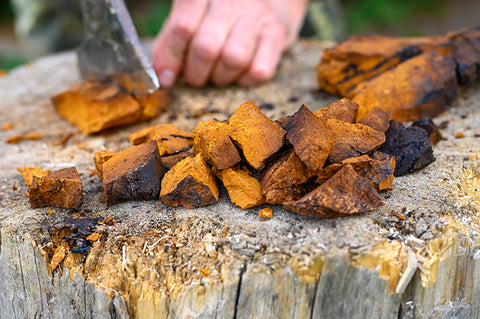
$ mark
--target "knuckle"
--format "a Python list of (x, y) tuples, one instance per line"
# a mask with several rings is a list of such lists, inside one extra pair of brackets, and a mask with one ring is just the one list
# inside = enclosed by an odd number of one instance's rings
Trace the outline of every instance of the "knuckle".
[(212, 38), (208, 37), (202, 37), (195, 40), (192, 44), (191, 49), (197, 58), (204, 60), (214, 60), (217, 56), (220, 50), (219, 42)]
[(172, 30), (173, 28), (173, 33), (177, 36), (185, 40), (187, 40), (193, 36), (196, 30), (196, 26), (193, 21), (186, 18), (178, 18), (173, 23)]
[(226, 48), (223, 53), (222, 56), (223, 63), (228, 67), (234, 69), (241, 69), (246, 67), (248, 63), (249, 59), (247, 52), (241, 49), (237, 48)]

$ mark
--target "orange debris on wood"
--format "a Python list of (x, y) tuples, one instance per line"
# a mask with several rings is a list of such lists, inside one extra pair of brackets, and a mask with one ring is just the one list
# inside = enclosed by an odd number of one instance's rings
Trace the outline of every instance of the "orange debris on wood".
[(262, 193), (260, 183), (251, 173), (248, 168), (240, 166), (236, 166), (219, 171), (215, 171), (216, 174), (222, 182), (228, 193), (232, 203), (244, 209), (260, 205), (266, 202)]
[(273, 215), (273, 209), (269, 207), (265, 208), (264, 208), (260, 210), (259, 211), (259, 216), (260, 218), (264, 218), (271, 219)]
[(284, 202), (297, 200), (306, 194), (308, 188), (306, 184), (309, 179), (313, 174), (305, 165), (295, 153), (292, 149), (284, 153), (277, 159), (271, 163), (262, 171), (261, 184), (261, 190), (266, 199), (266, 202), (272, 204), (281, 204)]
[(328, 129), (305, 105), (302, 105), (298, 111), (287, 120), (283, 127), (287, 132), (286, 139), (293, 145), (295, 152), (307, 167), (310, 170), (315, 171), (322, 168), (329, 155), (332, 148), (332, 138)]
[(38, 140), (42, 138), (44, 134), (40, 133), (34, 132), (33, 133), (29, 133), (23, 134), (14, 135), (7, 139), (5, 142), (11, 144), (18, 144), (20, 141), (25, 140)]
[(241, 161), (241, 157), (237, 149), (228, 135), (228, 124), (214, 120), (210, 120), (205, 122), (201, 122), (193, 131), (194, 139), (193, 149), (196, 154), (201, 153), (207, 162), (217, 169), (222, 170), (229, 168), (237, 164)]
[(162, 202), (170, 206), (177, 206), (182, 205), (188, 209), (196, 208), (214, 203), (218, 201), (219, 192), (212, 172), (200, 153), (193, 158), (188, 157), (177, 163), (171, 170), (166, 173), (161, 183), (161, 187), (160, 198)]
[(253, 101), (249, 101), (242, 104), (231, 117), (228, 122), (228, 134), (241, 149), (246, 160), (250, 166), (257, 170), (261, 170), (265, 165), (266, 160), (280, 149), (284, 144), (286, 132), (275, 122), (264, 115)]
[(212, 272), (211, 270), (202, 268), (202, 269), (199, 270), (200, 274), (204, 277), (208, 277), (211, 273)]
[(112, 157), (103, 164), (103, 192), (104, 202), (109, 206), (123, 201), (134, 200), (152, 200), (157, 199), (160, 191), (160, 182), (164, 175), (164, 169), (162, 165), (156, 141), (149, 141), (149, 142), (128, 148)]
[(52, 258), (50, 262), (50, 271), (54, 271), (64, 259), (66, 255), (66, 254), (69, 250), (68, 245), (61, 245), (57, 247), (54, 252)]
[(375, 150), (381, 146), (385, 141), (385, 134), (368, 126), (360, 124), (352, 124), (333, 119), (328, 119), (327, 124), (334, 142), (333, 143), (329, 156), (329, 160), (332, 162), (339, 162), (350, 157), (355, 157)]
[(32, 208), (39, 208), (49, 206), (78, 209), (83, 201), (83, 186), (77, 171), (75, 167), (60, 170), (43, 177), (38, 177), (33, 174), (33, 179), (28, 191), (29, 200)]
[(146, 128), (134, 133), (129, 136), (130, 140), (133, 145), (137, 145), (143, 143), (153, 140), (157, 142), (160, 155), (161, 156), (178, 153), (192, 146), (193, 142), (193, 134), (189, 132), (182, 130), (173, 124), (161, 124), (155, 126)]
[(36, 176), (40, 178), (49, 175), (51, 172), (51, 170), (44, 170), (40, 168), (36, 167), (21, 167), (17, 168), (17, 170), (22, 176), (27, 186), (30, 186), (33, 182), (33, 176)]
[(102, 237), (102, 234), (94, 232), (92, 233), (86, 238), (88, 241), (92, 241), (92, 242), (96, 241)]
[(70, 138), (74, 135), (73, 132), (70, 132), (60, 137), (54, 144), (56, 146), (62, 145), (67, 143)]
[(51, 98), (57, 112), (68, 121), (79, 128), (85, 134), (89, 134), (99, 132), (108, 128), (132, 124), (142, 120), (154, 117), (162, 112), (170, 101), (166, 93), (160, 92), (154, 92), (151, 97), (142, 95), (139, 99), (127, 92), (111, 81), (103, 81), (91, 80), (76, 85), (65, 91)]
[(2, 130), (4, 131), (8, 131), (12, 129), (13, 129), (13, 125), (10, 123), (6, 123), (2, 126)]
[(351, 165), (348, 164), (343, 167), (327, 181), (297, 201), (288, 202), (283, 205), (287, 210), (314, 217), (335, 217), (344, 216), (371, 211), (377, 209), (383, 205), (381, 198), (375, 190), (370, 180), (357, 174)]

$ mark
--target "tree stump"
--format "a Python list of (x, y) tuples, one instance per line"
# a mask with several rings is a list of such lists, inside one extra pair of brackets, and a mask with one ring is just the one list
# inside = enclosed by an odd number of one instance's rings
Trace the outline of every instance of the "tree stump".
[[(393, 191), (382, 193), (386, 205), (370, 213), (334, 219), (318, 219), (287, 212), (281, 206), (267, 205), (242, 210), (231, 203), (224, 189), (220, 189), (220, 202), (190, 211), (182, 207), (168, 207), (159, 201), (131, 201), (108, 207), (102, 202), (102, 183), (93, 172), (95, 152), (104, 149), (118, 152), (130, 146), (128, 135), (150, 125), (172, 123), (189, 132), (201, 121), (227, 119), (241, 103), (253, 99), (273, 121), (292, 114), (305, 102), (314, 112), (338, 98), (317, 91), (315, 66), (321, 57), (322, 43), (300, 42), (284, 59), (274, 80), (257, 88), (245, 89), (234, 87), (199, 90), (179, 85), (172, 90), (178, 97), (167, 112), (151, 121), (91, 136), (85, 136), (55, 113), (49, 98), (80, 81), (73, 52), (46, 57), (16, 69), (0, 79), (0, 181), (0, 318), (360, 318), (478, 318), (480, 310), (479, 212), (480, 208), (480, 88), (478, 84), (464, 91), (454, 106), (434, 121), (438, 123), (450, 121), (440, 132), (445, 137), (434, 148), (435, 162), (423, 170), (393, 180)], [(76, 166), (83, 182), (84, 202), (79, 210), (52, 208), (31, 209), (25, 194), (27, 188), (16, 168), (32, 166), (55, 170)], [(62, 262), (53, 264), (51, 260), (62, 239), (88, 225), (95, 225), (96, 239), (91, 239), (88, 249), (68, 252)], [(13, 134), (41, 132), (41, 139), (20, 141), (17, 145), (3, 143)], [(257, 212), (266, 207), (273, 207), (273, 218), (261, 219)]]

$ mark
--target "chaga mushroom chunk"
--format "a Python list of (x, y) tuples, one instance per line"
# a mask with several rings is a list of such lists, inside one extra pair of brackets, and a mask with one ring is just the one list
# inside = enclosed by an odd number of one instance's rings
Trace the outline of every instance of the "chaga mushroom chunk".
[(335, 119), (343, 121), (349, 123), (354, 123), (357, 116), (359, 105), (351, 100), (347, 98), (343, 98), (324, 107), (314, 113), (321, 121), (325, 121), (328, 119)]
[(262, 171), (261, 182), (261, 190), (266, 199), (266, 202), (272, 204), (281, 204), (285, 202), (297, 200), (307, 193), (308, 188), (307, 181), (313, 176), (312, 172), (308, 170), (304, 163), (300, 159), (292, 149), (284, 153), (275, 161), (271, 163)]
[(389, 129), (386, 133), (386, 140), (384, 145), (378, 150), (380, 151), (395, 156), (396, 164), (394, 175), (396, 177), (405, 175), (416, 171), (426, 166), (435, 161), (435, 159), (429, 138), (427, 133), (425, 130), (418, 127), (407, 127), (400, 123), (394, 120), (391, 120)]
[(97, 173), (98, 177), (99, 175), (100, 180), (103, 180), (103, 164), (116, 155), (118, 155), (118, 152), (114, 152), (106, 150), (101, 150), (97, 152), (96, 152), (94, 156), (94, 161)]
[(28, 193), (30, 203), (32, 208), (39, 208), (49, 206), (78, 209), (83, 201), (83, 186), (77, 171), (75, 167), (59, 170), (40, 178), (33, 174), (33, 181), (29, 188)]
[(414, 57), (408, 60), (368, 81), (360, 83), (350, 95), (355, 96), (353, 100), (358, 101), (358, 95), (369, 94), (374, 95), (378, 102), (378, 106), (386, 111), (391, 113), (391, 118), (400, 121), (405, 121), (416, 120), (424, 116), (435, 116), (444, 111), (449, 103), (453, 101), (457, 94), (458, 88), (455, 69), (455, 64), (452, 58), (446, 57), (432, 50)]
[(150, 93), (138, 93), (133, 95), (135, 99), (139, 102), (142, 108), (142, 120), (150, 119), (164, 112), (169, 106), (173, 100), (173, 96), (171, 92), (167, 89), (159, 89)]
[(131, 200), (151, 200), (158, 199), (160, 188), (160, 182), (164, 175), (164, 171), (158, 150), (157, 144), (154, 140), (146, 143), (130, 147), (111, 158), (103, 164), (103, 193), (104, 201), (108, 206), (116, 204), (120, 202)]
[(352, 124), (332, 119), (327, 120), (327, 125), (330, 130), (330, 133), (334, 141), (328, 158), (332, 162), (339, 162), (345, 159), (358, 156), (378, 149), (385, 142), (385, 134), (368, 126), (360, 124)]
[(344, 165), (350, 164), (354, 169), (358, 173), (359, 173), (370, 167), (372, 162), (372, 158), (367, 155), (364, 155), (356, 157), (348, 158), (340, 162), (331, 164), (325, 167), (317, 173), (317, 178), (316, 183), (321, 184), (329, 179), (341, 169)]
[(348, 164), (343, 167), (327, 181), (297, 201), (287, 202), (282, 206), (287, 210), (314, 217), (325, 217), (327, 218), (344, 216), (371, 211), (377, 209), (383, 205), (381, 198), (374, 188), (370, 180), (357, 174), (351, 165)]
[(288, 119), (284, 126), (284, 127), (287, 132), (287, 140), (293, 145), (295, 152), (309, 170), (316, 171), (321, 169), (328, 157), (332, 147), (332, 139), (327, 128), (321, 124), (318, 118), (303, 104), (298, 111)]
[(395, 157), (391, 155), (376, 151), (378, 152), (373, 153), (371, 162), (369, 167), (362, 172), (360, 174), (370, 179), (374, 187), (378, 192), (383, 191), (391, 190), (393, 185), (395, 167), (396, 165)]
[(182, 130), (173, 124), (161, 124), (152, 127), (146, 128), (129, 136), (130, 140), (133, 145), (137, 145), (149, 141), (153, 140), (157, 141), (160, 156), (178, 153), (190, 147), (193, 143), (193, 134), (189, 132)]
[(33, 182), (33, 177), (35, 176), (39, 178), (49, 175), (51, 172), (51, 170), (44, 170), (40, 168), (36, 167), (21, 167), (17, 168), (17, 170), (22, 176), (27, 186), (30, 186)]
[(366, 115), (356, 121), (359, 124), (365, 125), (370, 127), (376, 130), (381, 132), (385, 132), (388, 130), (390, 121), (390, 113), (376, 106), (374, 106), (368, 111)]
[(228, 134), (232, 139), (241, 149), (246, 160), (250, 166), (257, 170), (263, 169), (266, 161), (269, 157), (278, 151), (284, 144), (286, 132), (276, 123), (263, 114), (258, 107), (253, 101), (249, 101), (242, 104), (231, 117), (228, 122)]
[(413, 122), (411, 126), (418, 127), (424, 129), (427, 133), (429, 137), (430, 142), (432, 145), (436, 145), (442, 138), (441, 134), (438, 128), (430, 117), (424, 117), (417, 120), (419, 121)]
[[(64, 92), (52, 97), (53, 104), (57, 112), (68, 121), (79, 128), (85, 134), (89, 134), (98, 132), (113, 127), (126, 125), (157, 116), (171, 101), (166, 99), (166, 94), (152, 93), (157, 95), (155, 105), (153, 101), (148, 102), (143, 99), (140, 102), (127, 92), (111, 81), (103, 81), (91, 80), (74, 86)], [(160, 95), (165, 101), (158, 102)]]
[(160, 201), (170, 206), (177, 206), (182, 205), (188, 209), (192, 209), (218, 202), (219, 192), (212, 171), (200, 153), (193, 158), (188, 157), (176, 164), (171, 170), (166, 173), (161, 185)]
[(180, 152), (169, 155), (165, 155), (161, 157), (162, 164), (166, 171), (170, 170), (170, 169), (178, 163), (187, 157), (191, 157), (191, 158), (195, 157), (195, 153), (193, 151), (192, 147), (189, 148), (184, 150)]
[(201, 153), (205, 160), (215, 168), (218, 170), (223, 170), (231, 167), (237, 164), (241, 161), (241, 157), (237, 149), (228, 135), (227, 130), (228, 124), (214, 120), (210, 120), (205, 122), (201, 122), (193, 131), (194, 139), (193, 149), (196, 154)]
[(231, 202), (243, 209), (245, 209), (260, 205), (266, 202), (263, 195), (262, 195), (260, 183), (251, 173), (247, 168), (241, 165), (238, 165), (227, 169), (219, 171), (215, 171), (215, 173), (223, 183), (229, 195)]

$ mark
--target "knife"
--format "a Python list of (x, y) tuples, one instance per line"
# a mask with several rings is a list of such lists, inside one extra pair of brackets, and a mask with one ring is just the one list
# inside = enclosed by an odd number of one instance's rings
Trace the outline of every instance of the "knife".
[(78, 61), (81, 77), (87, 80), (109, 78), (131, 93), (151, 92), (159, 88), (159, 82), (144, 47), (141, 43), (128, 11), (123, 0), (82, 0), (82, 8), (84, 23), (84, 35), (82, 43), (77, 51)]

